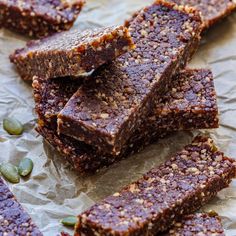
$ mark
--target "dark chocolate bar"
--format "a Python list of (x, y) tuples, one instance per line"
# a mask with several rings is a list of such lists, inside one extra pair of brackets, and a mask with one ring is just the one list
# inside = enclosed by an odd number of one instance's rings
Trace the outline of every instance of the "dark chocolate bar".
[(97, 235), (120, 235), (138, 236), (149, 235), (156, 235), (166, 230), (185, 215), (193, 213), (216, 196), (219, 191), (227, 187), (232, 180), (236, 175), (236, 164), (235, 160), (225, 157), (223, 153), (217, 150), (212, 139), (205, 137), (198, 136), (193, 142), (157, 168), (154, 168), (137, 181), (124, 188), (120, 191), (106, 198), (78, 216), (78, 222), (75, 231), (75, 235), (84, 235), (88, 236)]
[(207, 28), (218, 22), (220, 20), (231, 14), (236, 8), (236, 2), (233, 0), (167, 0), (173, 2), (180, 5), (187, 5), (193, 7), (194, 7), (200, 11), (204, 25), (204, 28)]
[(142, 123), (137, 131), (129, 141), (123, 152), (118, 156), (109, 155), (102, 153), (98, 153), (94, 147), (61, 134), (62, 135), (56, 135), (56, 123), (57, 115), (77, 88), (79, 83), (68, 78), (64, 80), (58, 79), (50, 80), (46, 81), (35, 77), (33, 84), (34, 92), (34, 96), (36, 104), (36, 112), (39, 117), (39, 123), (38, 132), (62, 154), (72, 165), (78, 172), (92, 172), (102, 167), (107, 166), (131, 154), (140, 150), (149, 144), (155, 141), (169, 133), (178, 130), (187, 130), (211, 128), (217, 128), (219, 123), (218, 118), (218, 110), (216, 100), (216, 94), (214, 88), (213, 77), (211, 71), (206, 69), (193, 70), (187, 69), (175, 77), (174, 81), (168, 92), (157, 103), (156, 107), (150, 116)]
[(17, 49), (10, 57), (11, 61), (15, 64), (19, 73), (24, 80), (32, 80), (33, 76), (41, 77), (46, 79), (59, 77), (72, 76), (76, 77), (93, 71), (103, 64), (114, 59), (124, 53), (134, 48), (132, 40), (127, 28), (123, 26), (113, 26), (111, 27), (101, 28), (80, 32), (77, 30), (73, 30), (66, 32), (57, 33), (52, 36), (40, 40), (30, 41), (25, 48)]
[(225, 236), (224, 230), (222, 225), (221, 220), (218, 215), (210, 213), (198, 213), (190, 215), (184, 216), (182, 220), (178, 222), (177, 221), (171, 229), (170, 229), (168, 233), (164, 234), (166, 236)]
[(0, 0), (0, 28), (4, 27), (8, 29), (13, 30), (19, 33), (38, 38), (47, 36), (55, 32), (61, 32), (59, 31), (69, 30), (72, 26), (77, 17), (80, 12), (82, 7), (84, 4), (84, 0), (78, 0), (74, 1), (66, 0), (58, 0), (54, 1), (50, 0), (42, 0), (38, 1), (32, 0)]
[(0, 176), (0, 235), (3, 236), (37, 236), (43, 236), (43, 235), (38, 228), (33, 222), (28, 213), (24, 210), (20, 204), (15, 198), (13, 194), (4, 182), (2, 178)]
[(115, 155), (119, 155), (124, 147), (137, 129), (155, 107), (155, 102), (160, 95), (164, 93), (171, 82), (172, 75), (176, 74), (180, 68), (184, 68), (186, 63), (191, 57), (197, 48), (202, 28), (202, 23), (199, 16), (193, 9), (173, 4), (158, 0), (152, 5), (143, 9), (129, 23), (129, 30), (136, 46), (136, 49), (118, 58), (109, 65), (95, 72), (95, 75), (82, 86), (78, 90), (72, 97), (58, 116), (58, 132), (67, 135), (91, 145), (96, 146), (98, 150)]

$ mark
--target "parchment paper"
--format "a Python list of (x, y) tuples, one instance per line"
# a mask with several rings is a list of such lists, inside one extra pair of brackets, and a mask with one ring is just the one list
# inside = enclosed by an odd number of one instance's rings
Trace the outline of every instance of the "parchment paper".
[[(16, 165), (23, 157), (29, 157), (34, 161), (35, 167), (30, 177), (15, 185), (10, 185), (17, 198), (22, 204), (45, 235), (51, 236), (59, 234), (62, 230), (72, 232), (59, 224), (59, 220), (69, 215), (76, 215), (104, 197), (117, 191), (124, 185), (136, 179), (154, 166), (159, 164), (186, 144), (190, 142), (194, 135), (190, 132), (182, 132), (176, 133), (148, 147), (144, 151), (90, 177), (81, 177), (71, 170), (69, 165), (47, 144), (42, 139), (34, 130), (36, 121), (31, 85), (21, 81), (8, 59), (8, 55), (15, 49), (24, 45), (27, 39), (6, 30), (0, 30), (0, 154), (0, 162), (9, 161)], [(219, 147), (229, 156), (236, 157), (236, 13), (213, 28), (205, 34), (197, 54), (191, 64), (196, 67), (210, 67), (214, 73), (220, 111), (221, 115), (220, 128), (209, 132), (216, 141)], [(74, 26), (82, 30), (87, 28), (117, 24), (121, 24), (136, 10), (153, 2), (149, 0), (128, 0), (124, 1), (116, 0), (88, 0), (86, 5)], [(204, 210), (214, 209), (222, 216), (227, 235), (236, 236), (236, 180), (230, 187), (220, 193), (216, 199), (206, 206)], [(14, 116), (24, 123), (25, 131), (21, 137), (9, 136), (2, 128), (2, 119), (8, 116)]]

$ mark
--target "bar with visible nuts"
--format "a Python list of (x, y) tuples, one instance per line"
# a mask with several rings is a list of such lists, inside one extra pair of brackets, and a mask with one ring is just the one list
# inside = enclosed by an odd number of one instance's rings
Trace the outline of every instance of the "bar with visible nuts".
[(167, 0), (181, 5), (186, 5), (197, 8), (201, 13), (202, 19), (204, 24), (204, 28), (207, 28), (218, 22), (218, 21), (231, 14), (236, 8), (236, 2), (233, 0)]
[(158, 167), (153, 169), (147, 173), (137, 181), (124, 188), (120, 191), (106, 198), (78, 216), (78, 222), (75, 231), (75, 235), (84, 235), (88, 236), (93, 235), (136, 235), (155, 235), (166, 230), (183, 216), (194, 212), (213, 198), (222, 189), (228, 187), (229, 184), (236, 175), (236, 165), (235, 160), (225, 157), (223, 153), (217, 150), (212, 139), (205, 137), (197, 136), (194, 141), (164, 163)]
[[(169, 91), (155, 102), (156, 105), (152, 112), (141, 125), (138, 129), (139, 133), (143, 133), (146, 130), (159, 130), (161, 127), (171, 131), (176, 130), (202, 129), (211, 128), (218, 128), (218, 110), (212, 72), (208, 69), (186, 69), (173, 78), (173, 82), (169, 88)], [(82, 84), (80, 80), (76, 80), (69, 78), (63, 78), (47, 81), (41, 78), (35, 77), (33, 83), (34, 93), (34, 97), (36, 105), (36, 111), (39, 117), (41, 124), (44, 124), (55, 129), (57, 116), (77, 89)]]
[(214, 86), (213, 75), (211, 71), (207, 69), (187, 69), (173, 77), (173, 81), (167, 92), (160, 98), (155, 101), (155, 107), (149, 115), (140, 125), (130, 140), (138, 140), (134, 137), (142, 137), (143, 142), (147, 141), (148, 144), (153, 139), (155, 140), (162, 131), (167, 132), (181, 130), (206, 129), (211, 128), (219, 128), (219, 123), (217, 102), (217, 98)]
[(122, 148), (133, 134), (142, 121), (146, 119), (150, 112), (153, 108), (154, 102), (160, 94), (167, 90), (167, 86), (172, 82), (171, 77), (178, 72), (179, 69), (184, 67), (186, 63), (191, 57), (193, 53), (197, 48), (200, 37), (202, 23), (199, 16), (192, 8), (184, 7), (158, 0), (152, 5), (143, 9), (129, 22), (129, 30), (136, 46), (136, 49), (118, 58), (109, 65), (95, 72), (94, 77), (89, 80), (82, 86), (78, 90), (60, 113), (58, 117), (58, 132), (67, 135), (91, 145), (95, 146), (99, 150), (114, 155), (118, 155), (122, 152)]
[(84, 0), (71, 1), (69, 0), (58, 0), (54, 1), (48, 0), (42, 0), (38, 1), (32, 0), (0, 0), (0, 28), (3, 27), (31, 37), (37, 37), (35, 38), (43, 37), (47, 36), (53, 33), (62, 31), (70, 29), (80, 12), (84, 4)]
[(80, 33), (77, 29), (66, 32), (57, 33), (52, 36), (40, 40), (30, 41), (25, 48), (17, 49), (10, 57), (11, 61), (15, 64), (19, 73), (24, 80), (32, 80), (33, 76), (38, 76), (46, 79), (58, 77), (73, 76), (77, 76), (89, 73), (96, 69), (103, 64), (114, 59), (119, 56), (134, 48), (132, 40), (127, 28), (123, 26), (110, 26), (112, 27), (99, 28), (91, 30), (86, 30)]
[(217, 214), (207, 213), (197, 213), (190, 215), (184, 216), (182, 220), (178, 222), (177, 221), (171, 229), (170, 229), (168, 233), (164, 234), (166, 236), (194, 236), (198, 235), (207, 236), (225, 236), (224, 230), (222, 225), (221, 220)]
[(188, 69), (175, 76), (174, 81), (167, 94), (156, 102), (156, 106), (153, 111), (140, 126), (136, 133), (132, 136), (122, 154), (115, 156), (100, 154), (91, 146), (64, 135), (56, 135), (56, 123), (57, 115), (69, 99), (79, 86), (78, 82), (71, 80), (68, 78), (63, 81), (61, 79), (47, 80), (35, 78), (33, 84), (34, 92), (34, 96), (36, 104), (36, 112), (39, 118), (39, 123), (38, 132), (68, 160), (77, 171), (81, 173), (86, 172), (92, 172), (102, 167), (107, 166), (131, 154), (140, 150), (154, 141), (170, 132), (178, 130), (186, 130), (212, 128), (218, 128), (218, 111), (212, 73), (207, 69), (198, 69), (192, 70)]
[(0, 235), (4, 235), (2, 236), (9, 235), (27, 236), (25, 235), (34, 236), (43, 236), (43, 235), (38, 228), (32, 221), (30, 217), (15, 198), (13, 194), (1, 178), (0, 179)]

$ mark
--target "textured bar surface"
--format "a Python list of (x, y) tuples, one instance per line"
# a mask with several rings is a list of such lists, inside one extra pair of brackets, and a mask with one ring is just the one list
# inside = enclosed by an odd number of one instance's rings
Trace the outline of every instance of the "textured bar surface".
[(222, 189), (227, 187), (236, 174), (236, 165), (235, 160), (225, 157), (223, 153), (217, 150), (212, 139), (204, 137), (198, 136), (193, 142), (164, 163), (158, 167), (153, 169), (137, 181), (124, 188), (120, 191), (108, 197), (99, 203), (96, 204), (86, 211), (78, 216), (78, 221), (74, 235), (117, 235), (136, 235), (155, 235), (166, 230), (183, 216), (192, 213), (208, 202)]
[(146, 118), (153, 108), (154, 102), (161, 93), (167, 90), (167, 86), (171, 83), (171, 77), (178, 72), (179, 68), (183, 68), (196, 49), (200, 38), (201, 29), (201, 23), (200, 18), (195, 11), (187, 7), (183, 7), (161, 1), (157, 1), (153, 5), (142, 10), (129, 22), (129, 30), (136, 46), (136, 49), (118, 58), (108, 66), (95, 72), (95, 78), (92, 78), (78, 90), (59, 114), (58, 127), (59, 132), (97, 147), (98, 150), (116, 155), (120, 154), (122, 148), (133, 134), (142, 121)]
[(84, 172), (93, 171), (101, 167), (109, 165), (123, 158), (128, 155), (138, 151), (159, 138), (163, 137), (167, 133), (178, 130), (187, 130), (211, 128), (218, 128), (218, 112), (216, 100), (216, 94), (214, 88), (213, 77), (211, 71), (206, 69), (199, 69), (193, 70), (187, 69), (175, 77), (174, 81), (167, 94), (157, 101), (157, 104), (151, 115), (142, 123), (137, 131), (130, 139), (122, 154), (115, 156), (100, 154), (91, 146), (64, 135), (56, 135), (56, 120), (59, 112), (79, 85), (76, 81), (65, 79), (65, 81), (58, 79), (50, 80), (46, 81), (35, 77), (33, 84), (36, 107), (36, 112), (39, 118), (39, 125), (38, 129), (39, 133), (61, 153), (72, 165), (78, 172)]
[(38, 76), (46, 79), (51, 78), (70, 76), (78, 76), (93, 71), (103, 64), (114, 59), (124, 53), (135, 48), (127, 28), (123, 26), (111, 26), (113, 27), (99, 28), (80, 32), (77, 30), (73, 30), (66, 32), (61, 32), (40, 40), (30, 41), (25, 48), (17, 49), (10, 57), (11, 61), (15, 64), (19, 73), (24, 80), (32, 80), (33, 76)]
[(186, 69), (174, 77), (171, 85), (166, 93), (154, 103), (157, 105), (136, 131), (133, 137), (142, 135), (144, 141), (146, 136), (148, 141), (152, 135), (154, 138), (159, 137), (154, 133), (160, 129), (168, 131), (214, 128), (218, 128), (219, 124), (218, 115), (217, 98), (214, 86), (213, 75), (211, 71), (207, 69)]
[(195, 213), (197, 214), (188, 215), (184, 217), (181, 221), (175, 223), (174, 225), (165, 236), (217, 236), (225, 236), (224, 230), (220, 219), (219, 216), (206, 213)]
[(0, 27), (4, 27), (11, 30), (15, 31), (19, 33), (38, 38), (47, 36), (55, 32), (61, 32), (59, 31), (69, 30), (72, 26), (77, 17), (80, 12), (82, 7), (84, 4), (84, 0), (78, 0), (74, 1), (66, 0), (36, 0), (0, 0)]
[(14, 235), (21, 236), (43, 236), (43, 235), (32, 221), (32, 220), (28, 214), (24, 210), (20, 204), (15, 198), (13, 194), (4, 182), (2, 178), (0, 176), (0, 235), (3, 236), (16, 236)]
[[(218, 111), (216, 97), (212, 72), (207, 69), (186, 69), (174, 77), (172, 85), (169, 88), (167, 93), (155, 101), (156, 105), (152, 112), (140, 126), (137, 132), (142, 133), (146, 130), (162, 128), (173, 131), (174, 130), (202, 129), (211, 128), (218, 128)], [(56, 122), (57, 116), (73, 94), (81, 84), (80, 80), (75, 80), (68, 78), (63, 78), (47, 81), (43, 79), (35, 77), (33, 83), (34, 93), (34, 97), (36, 105), (36, 111), (39, 117), (47, 126), (56, 128)]]
[(72, 78), (68, 77), (48, 80), (43, 79), (45, 78), (34, 77), (32, 85), (33, 89), (33, 94), (35, 102), (35, 110), (39, 118), (39, 125), (45, 125), (53, 129), (57, 129), (57, 116), (66, 104), (70, 98), (78, 89), (82, 85), (82, 80), (76, 80)]
[(233, 11), (236, 9), (236, 1), (234, 0), (167, 0), (181, 5), (187, 5), (193, 7), (194, 7), (200, 11), (204, 25), (205, 29), (211, 26), (220, 20), (227, 16)]

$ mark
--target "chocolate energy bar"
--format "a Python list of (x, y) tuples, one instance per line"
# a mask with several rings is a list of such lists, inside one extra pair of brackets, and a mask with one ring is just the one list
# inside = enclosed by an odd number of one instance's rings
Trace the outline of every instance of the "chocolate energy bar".
[(109, 65), (96, 72), (93, 78), (79, 88), (60, 113), (58, 117), (58, 132), (67, 135), (91, 145), (96, 146), (98, 150), (115, 155), (119, 155), (123, 147), (139, 126), (146, 118), (152, 110), (155, 102), (160, 94), (167, 90), (167, 87), (171, 82), (172, 75), (176, 74), (180, 68), (183, 68), (196, 49), (199, 41), (202, 28), (202, 23), (199, 16), (193, 9), (187, 7), (179, 6), (159, 0), (152, 5), (143, 9), (129, 23), (129, 30), (136, 46), (136, 49), (118, 58)]
[[(140, 134), (148, 130), (155, 130), (162, 128), (172, 131), (177, 129), (178, 130), (200, 129), (213, 128), (218, 128), (218, 111), (216, 99), (216, 94), (213, 79), (213, 75), (211, 71), (207, 69), (186, 69), (174, 77), (172, 85), (168, 89), (169, 91), (155, 102), (156, 106), (150, 115), (141, 125), (138, 130)], [(41, 126), (44, 122), (48, 126), (55, 129), (57, 116), (66, 104), (75, 91), (82, 85), (81, 81), (68, 78), (63, 78), (46, 81), (45, 79), (35, 77), (33, 83), (34, 93), (34, 97), (36, 104), (36, 111), (41, 121)]]
[(170, 231), (164, 235), (166, 236), (194, 236), (198, 235), (207, 236), (225, 236), (224, 230), (222, 225), (221, 220), (217, 215), (213, 215), (210, 213), (198, 213), (190, 215), (184, 216), (182, 220), (178, 222), (175, 223), (173, 227), (169, 230)]
[(137, 181), (124, 188), (120, 191), (105, 199), (78, 216), (78, 222), (75, 231), (75, 235), (84, 235), (88, 236), (93, 235), (114, 235), (118, 236), (127, 235), (132, 236), (155, 235), (166, 230), (183, 216), (192, 213), (208, 202), (222, 189), (227, 187), (231, 181), (236, 175), (236, 164), (234, 160), (226, 157), (215, 146), (212, 139), (204, 137), (198, 136), (194, 141), (163, 164), (158, 167), (153, 169)]
[(70, 29), (77, 17), (80, 12), (82, 7), (84, 4), (84, 0), (78, 0), (74, 1), (66, 0), (59, 0), (55, 1), (49, 0), (42, 0), (38, 1), (32, 0), (0, 0), (0, 27), (4, 27), (8, 29), (13, 30), (19, 33), (38, 38), (47, 36), (55, 32), (58, 32)]
[(206, 129), (207, 128), (218, 128), (219, 124), (217, 102), (213, 79), (213, 75), (211, 71), (207, 69), (186, 69), (173, 78), (173, 84), (169, 87), (168, 92), (156, 101), (156, 106), (143, 123), (139, 127), (131, 138), (133, 140), (138, 140), (142, 135), (142, 141), (149, 143), (151, 139), (156, 140), (160, 132), (167, 132), (181, 130)]
[(39, 230), (37, 226), (33, 223), (31, 218), (30, 217), (24, 210), (20, 204), (15, 198), (13, 194), (1, 178), (0, 179), (0, 235), (5, 236), (17, 235), (18, 236), (43, 236), (43, 235)]
[(140, 150), (147, 145), (170, 132), (177, 130), (188, 130), (206, 128), (214, 128), (218, 127), (218, 112), (216, 100), (216, 94), (214, 88), (213, 77), (211, 71), (202, 69), (194, 70), (187, 69), (175, 77), (174, 82), (170, 88), (168, 93), (159, 100), (156, 107), (150, 116), (141, 125), (135, 134), (130, 140), (123, 153), (118, 156), (114, 156), (101, 153), (100, 154), (91, 146), (64, 135), (56, 135), (56, 119), (59, 112), (79, 85), (75, 81), (73, 82), (66, 78), (64, 82), (60, 79), (46, 80), (35, 78), (33, 84), (34, 92), (34, 96), (36, 104), (36, 112), (39, 117), (39, 123), (38, 132), (62, 154), (72, 165), (79, 173), (89, 172), (93, 172), (99, 168), (110, 165), (131, 154)]
[(233, 0), (167, 0), (173, 2), (180, 5), (186, 5), (194, 7), (200, 11), (204, 25), (204, 28), (207, 28), (211, 26), (220, 20), (227, 16), (233, 11), (236, 9), (236, 2)]
[(127, 28), (123, 26), (114, 26), (112, 27), (100, 28), (92, 30), (87, 30), (83, 32), (76, 30), (54, 34), (54, 35), (40, 40), (30, 41), (25, 48), (16, 50), (10, 57), (11, 61), (15, 64), (19, 73), (24, 80), (32, 80), (33, 76), (42, 77), (46, 79), (50, 78), (70, 76), (78, 76), (92, 71), (104, 63), (114, 59), (124, 53), (134, 48), (132, 40)]

